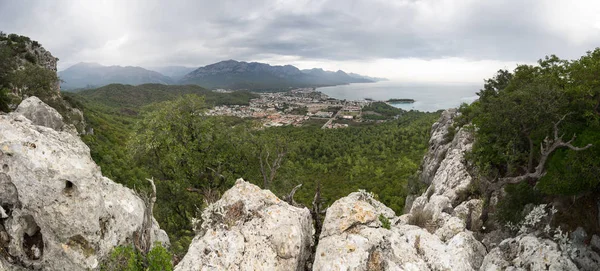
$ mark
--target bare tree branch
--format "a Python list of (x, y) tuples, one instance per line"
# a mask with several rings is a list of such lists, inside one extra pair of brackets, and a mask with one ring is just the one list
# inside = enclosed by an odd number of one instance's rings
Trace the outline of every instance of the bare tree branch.
[(296, 192), (302, 185), (303, 184), (298, 184), (300, 185), (295, 186), (287, 196), (285, 196), (285, 201), (289, 203), (289, 204), (293, 206), (297, 206), (298, 205), (294, 200), (294, 196)]
[(553, 139), (546, 137), (540, 145), (540, 152), (541, 156), (538, 164), (533, 172), (528, 172), (520, 176), (500, 178), (496, 183), (492, 184), (490, 188), (493, 190), (497, 190), (506, 184), (515, 184), (530, 179), (538, 180), (546, 174), (545, 166), (547, 161), (550, 156), (556, 149), (565, 147), (575, 151), (582, 151), (592, 147), (592, 143), (582, 147), (573, 146), (572, 143), (576, 138), (575, 133), (570, 140), (566, 142), (563, 141), (563, 135), (559, 136), (559, 125), (566, 117), (573, 113), (569, 113), (562, 116), (558, 121), (554, 123), (553, 135)]
[[(276, 150), (277, 154), (275, 158), (271, 160), (271, 154), (270, 150), (267, 150), (262, 146), (259, 147), (259, 153), (260, 171), (263, 177), (263, 188), (268, 189), (270, 184), (274, 181), (278, 169), (281, 167), (283, 160), (287, 154), (285, 142), (283, 146), (277, 146)], [(263, 153), (267, 154), (263, 158)]]
[(145, 201), (146, 206), (142, 225), (141, 229), (136, 233), (134, 244), (136, 248), (145, 255), (149, 252), (152, 245), (151, 234), (153, 222), (153, 208), (156, 201), (156, 187), (153, 178), (151, 179), (145, 179), (150, 183), (152, 191), (149, 197)]

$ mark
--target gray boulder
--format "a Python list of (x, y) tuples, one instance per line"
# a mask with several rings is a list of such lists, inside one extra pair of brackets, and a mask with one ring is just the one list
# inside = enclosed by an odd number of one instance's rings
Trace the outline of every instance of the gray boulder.
[(481, 270), (491, 271), (496, 270), (578, 270), (575, 264), (566, 256), (560, 250), (557, 244), (551, 240), (543, 239), (530, 235), (524, 235), (504, 240), (500, 245), (489, 252), (484, 259)]
[(204, 210), (202, 216), (203, 220), (199, 234), (193, 240), (186, 255), (176, 267), (176, 271), (201, 270), (305, 270), (309, 260), (313, 243), (314, 228), (309, 210), (292, 206), (276, 197), (273, 193), (267, 190), (261, 190), (259, 187), (239, 179), (233, 187), (224, 193), (221, 199)]
[[(395, 217), (393, 211), (371, 197), (367, 192), (356, 192), (337, 201), (328, 209), (316, 252), (313, 270), (475, 270), (479, 268), (485, 254), (485, 249), (482, 244), (477, 241), (470, 232), (459, 232), (445, 242), (435, 235), (419, 227), (410, 225), (395, 225), (401, 220)], [(384, 228), (385, 217), (392, 222), (389, 228)]]
[[(102, 176), (100, 169), (91, 159), (88, 147), (75, 135), (71, 133), (58, 131), (52, 128), (60, 129), (60, 118), (44, 104), (40, 104), (36, 98), (32, 97), (16, 112), (0, 116), (0, 205), (5, 213), (0, 220), (0, 266), (9, 270), (31, 269), (36, 270), (87, 270), (99, 268), (99, 264), (115, 246), (130, 244), (134, 238), (134, 234), (141, 229), (144, 217), (145, 204), (133, 191)], [(154, 235), (151, 239), (167, 241), (166, 235), (155, 222), (153, 229)], [(30, 114), (28, 118), (19, 113), (24, 112)], [(42, 109), (41, 114), (33, 109)]]
[(22, 101), (14, 112), (22, 115), (28, 119), (31, 120), (33, 124), (46, 127), (51, 128), (57, 131), (65, 131), (77, 134), (76, 128), (72, 125), (68, 125), (63, 122), (63, 117), (53, 108), (49, 106), (42, 101), (38, 97), (32, 96)]

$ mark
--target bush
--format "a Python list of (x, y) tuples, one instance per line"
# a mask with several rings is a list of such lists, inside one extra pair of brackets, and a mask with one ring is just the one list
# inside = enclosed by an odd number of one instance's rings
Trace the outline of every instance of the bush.
[(0, 89), (0, 111), (5, 112), (9, 112), (10, 110), (10, 104), (12, 103), (12, 99), (10, 93), (8, 89)]
[(145, 255), (136, 250), (131, 246), (119, 246), (114, 248), (109, 257), (101, 266), (101, 271), (172, 271), (173, 267), (171, 261), (172, 256), (165, 248), (158, 244), (154, 244), (156, 245)]
[(123, 271), (134, 271), (143, 270), (142, 265), (143, 261), (139, 253), (134, 250), (132, 246), (120, 246), (114, 248), (110, 255), (109, 259), (101, 266), (101, 270), (104, 271), (120, 270)]
[(497, 206), (496, 219), (502, 226), (509, 223), (518, 224), (524, 217), (522, 213), (523, 208), (528, 204), (537, 204), (542, 200), (540, 193), (534, 190), (527, 182), (515, 184), (510, 184), (505, 186), (506, 196), (499, 201)]
[(33, 53), (27, 52), (24, 57), (27, 61), (33, 64), (36, 64), (37, 62), (37, 58), (32, 54)]
[(148, 270), (152, 270), (169, 271), (174, 270), (171, 262), (172, 256), (165, 248), (159, 245), (155, 245), (155, 247), (149, 252), (147, 256), (147, 260)]
[(391, 224), (389, 219), (382, 214), (379, 215), (379, 220), (382, 224), (382, 227), (389, 230), (391, 228)]

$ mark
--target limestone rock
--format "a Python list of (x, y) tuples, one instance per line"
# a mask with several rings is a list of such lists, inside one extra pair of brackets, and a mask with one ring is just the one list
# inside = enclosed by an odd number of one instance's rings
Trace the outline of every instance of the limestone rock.
[[(432, 177), (431, 184), (425, 192), (414, 200), (411, 207), (410, 213), (414, 214), (418, 212), (427, 212), (431, 213), (434, 223), (432, 231), (442, 228), (451, 216), (459, 216), (470, 229), (475, 229), (482, 224), (478, 217), (473, 220), (477, 213), (481, 214), (481, 207), (473, 202), (469, 205), (458, 208), (458, 212), (455, 212), (452, 207), (458, 197), (458, 193), (463, 190), (467, 189), (473, 180), (464, 163), (464, 157), (465, 153), (471, 150), (473, 141), (472, 135), (462, 127), (456, 134), (454, 138), (447, 144), (447, 148)], [(467, 218), (469, 206), (475, 211), (475, 215), (471, 210), (470, 220)], [(432, 172), (423, 171), (422, 176), (430, 174)], [(451, 124), (445, 123), (443, 127), (448, 128)], [(462, 214), (463, 208), (467, 208), (466, 210), (467, 214)], [(444, 114), (451, 114), (445, 112), (440, 121), (445, 120)], [(430, 165), (426, 167), (435, 168), (434, 166)], [(428, 154), (430, 157), (432, 151), (430, 150)], [(436, 132), (440, 134), (444, 133), (440, 131)]]
[(571, 254), (572, 259), (577, 266), (581, 270), (600, 270), (600, 256), (594, 250), (594, 245), (591, 241), (590, 244), (586, 244), (586, 240), (588, 240), (588, 236), (586, 232), (582, 227), (578, 227), (577, 229), (570, 234), (571, 238), (571, 244), (573, 251)]
[(65, 124), (61, 115), (53, 108), (42, 102), (39, 98), (35, 97), (30, 97), (22, 101), (17, 108), (15, 112), (24, 116), (28, 119), (32, 121), (32, 124), (46, 127), (51, 128), (57, 131), (62, 131)]
[(450, 217), (444, 224), (444, 225), (435, 231), (435, 235), (439, 237), (442, 241), (446, 241), (452, 238), (458, 234), (464, 231), (466, 227), (465, 223), (460, 219), (456, 217)]
[(446, 155), (446, 153), (450, 146), (449, 134), (449, 128), (453, 123), (453, 119), (457, 113), (457, 109), (451, 109), (443, 112), (439, 120), (432, 125), (431, 130), (431, 136), (429, 142), (429, 150), (422, 162), (422, 169), (421, 180), (423, 183), (430, 184), (442, 161)]
[(406, 216), (391, 218), (392, 224), (390, 229), (383, 228), (379, 218), (380, 214), (388, 218), (394, 213), (364, 192), (357, 192), (338, 200), (328, 209), (316, 252), (313, 270), (475, 270), (479, 268), (485, 254), (485, 249), (482, 244), (477, 241), (470, 232), (459, 232), (449, 239), (447, 243), (443, 241), (438, 237), (421, 228), (411, 225), (403, 225)]
[[(28, 110), (35, 108), (47, 110), (48, 115), (43, 118), (34, 117), (35, 122), (18, 113), (12, 113), (0, 116), (0, 204), (8, 217), (0, 219), (1, 250), (8, 253), (0, 253), (0, 262), (9, 270), (31, 269), (38, 270), (80, 270), (97, 269), (100, 262), (115, 246), (129, 244), (133, 238), (134, 233), (141, 228), (144, 214), (144, 203), (133, 191), (102, 176), (99, 168), (90, 157), (89, 148), (75, 135), (65, 132), (61, 132), (42, 125), (58, 127), (60, 123), (55, 119), (56, 115), (44, 105), (39, 103), (32, 97), (26, 101), (34, 105), (23, 105), (32, 116), (38, 116), (37, 112)], [(153, 240), (164, 240), (164, 233), (155, 225), (154, 232), (160, 233), (161, 237), (153, 236)]]
[(485, 233), (483, 234), (483, 238), (481, 241), (487, 249), (489, 251), (490, 251), (495, 248), (504, 240), (512, 237), (509, 232), (499, 229), (497, 229), (490, 232)]
[(333, 235), (340, 234), (356, 226), (364, 225), (376, 227), (380, 227), (379, 215), (383, 215), (388, 218), (396, 217), (394, 211), (372, 198), (372, 196), (365, 192), (354, 192), (347, 196), (338, 200), (331, 206), (327, 210), (326, 218), (323, 223), (321, 234), (321, 239), (328, 236)]
[(573, 270), (578, 270), (575, 264), (567, 257), (562, 254), (556, 243), (550, 240), (542, 239), (529, 235), (517, 236), (519, 237), (504, 240), (500, 245), (489, 252), (484, 259), (480, 270)]
[(466, 225), (468, 229), (474, 231), (479, 230), (483, 226), (483, 222), (481, 220), (481, 216), (483, 208), (483, 200), (479, 199), (471, 199), (471, 200), (463, 202), (454, 208), (452, 215), (461, 219)]
[(593, 271), (600, 270), (600, 256), (596, 252), (592, 250), (592, 248), (586, 245), (581, 244), (575, 246), (576, 250), (574, 252), (572, 256), (573, 261), (580, 270), (587, 271)]
[(314, 231), (309, 210), (292, 206), (281, 200), (268, 190), (262, 190), (256, 186), (239, 179), (234, 186), (225, 193), (220, 200), (214, 203), (204, 210), (201, 234), (195, 237), (186, 255), (175, 269), (179, 271), (198, 270), (304, 270), (310, 257)]

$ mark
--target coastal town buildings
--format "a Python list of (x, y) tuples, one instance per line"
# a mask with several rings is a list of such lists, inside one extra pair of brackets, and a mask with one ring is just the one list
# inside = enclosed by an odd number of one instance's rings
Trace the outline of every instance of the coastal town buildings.
[[(212, 116), (231, 116), (243, 118), (253, 118), (261, 121), (264, 127), (274, 127), (291, 125), (300, 126), (310, 118), (328, 120), (322, 127), (330, 129), (349, 127), (347, 123), (335, 123), (335, 118), (346, 122), (351, 121), (361, 121), (361, 109), (373, 101), (351, 101), (334, 99), (312, 88), (300, 88), (286, 92), (264, 93), (257, 93), (259, 97), (251, 100), (248, 106), (237, 105), (225, 106), (216, 106), (205, 114)], [(227, 90), (218, 90), (222, 92)]]

